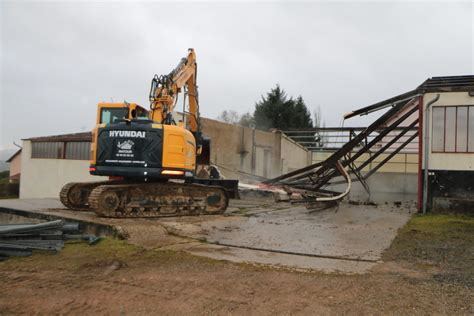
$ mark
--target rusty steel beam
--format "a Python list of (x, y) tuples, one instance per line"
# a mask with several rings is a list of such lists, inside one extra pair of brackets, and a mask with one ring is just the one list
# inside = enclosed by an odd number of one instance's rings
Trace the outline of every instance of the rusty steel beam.
[[(342, 162), (343, 166), (347, 166), (347, 165), (352, 163), (358, 158), (368, 151), (371, 148), (385, 137), (389, 133), (395, 128), (407, 119), (411, 115), (419, 109), (415, 105), (414, 107), (394, 122), (389, 126), (385, 128), (383, 132), (382, 132), (369, 143), (362, 148), (355, 154), (348, 159)], [(314, 189), (318, 189), (325, 185), (332, 178), (335, 173), (334, 169), (330, 174), (326, 175)]]
[[(282, 180), (290, 178), (297, 175), (302, 175), (302, 173), (312, 170), (318, 167), (322, 167), (314, 171), (316, 176), (323, 172), (319, 169), (327, 169), (328, 166), (333, 164), (341, 158), (348, 152), (352, 150), (355, 146), (361, 142), (364, 138), (383, 124), (391, 117), (401, 109), (406, 104), (400, 103), (390, 110), (383, 115), (372, 124), (363, 131), (354, 137), (351, 141), (347, 143), (322, 163), (317, 163), (294, 171), (269, 180), (262, 182), (266, 184), (270, 184), (278, 182)], [(304, 177), (313, 173), (314, 172), (308, 172)]]
[(363, 177), (366, 179), (371, 175), (374, 173), (388, 161), (402, 149), (407, 146), (410, 142), (418, 136), (418, 131), (415, 133), (406, 141), (399, 147), (388, 156), (381, 162)]
[(383, 153), (399, 139), (402, 137), (409, 131), (418, 123), (418, 119), (417, 119), (412, 123), (406, 127), (406, 129), (401, 132), (396, 136), (389, 142), (386, 145), (376, 152), (360, 166), (356, 170), (360, 171), (366, 166), (379, 156), (379, 155)]

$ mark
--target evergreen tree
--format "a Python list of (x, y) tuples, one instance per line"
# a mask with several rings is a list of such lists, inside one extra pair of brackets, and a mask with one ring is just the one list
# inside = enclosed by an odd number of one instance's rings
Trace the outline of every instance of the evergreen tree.
[(262, 95), (262, 100), (255, 105), (254, 118), (256, 128), (263, 130), (267, 130), (271, 128), (276, 128), (282, 130), (293, 128), (312, 128), (312, 122), (311, 115), (306, 106), (302, 97), (300, 95), (295, 101), (292, 97), (288, 98), (286, 92), (278, 85), (263, 97)]

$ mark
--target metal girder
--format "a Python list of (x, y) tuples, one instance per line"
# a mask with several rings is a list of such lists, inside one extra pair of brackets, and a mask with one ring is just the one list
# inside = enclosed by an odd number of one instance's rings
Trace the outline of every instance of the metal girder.
[(418, 136), (418, 131), (415, 133), (406, 141), (388, 156), (381, 162), (376, 166), (369, 172), (364, 176), (364, 179), (366, 179), (371, 175), (374, 173), (387, 162), (396, 154), (405, 147)]
[(408, 126), (383, 147), (376, 152), (367, 160), (360, 166), (356, 170), (360, 171), (366, 166), (379, 156), (379, 155), (383, 153), (388, 149), (399, 139), (405, 135), (408, 131), (413, 130), (413, 129), (418, 122), (418, 117), (415, 121)]
[[(335, 169), (335, 163), (340, 160), (343, 166), (345, 166), (359, 157), (379, 141), (394, 128), (396, 127), (408, 117), (416, 111), (416, 107), (405, 114), (388, 127), (383, 129), (372, 141), (368, 143), (354, 155), (347, 160), (342, 159), (346, 154), (350, 152), (358, 145), (366, 139), (368, 135), (378, 129), (397, 113), (406, 105), (415, 100), (415, 96), (405, 102), (398, 103), (398, 104), (384, 114), (368, 127), (357, 135), (323, 162), (311, 165), (276, 178), (265, 181), (264, 183), (269, 184), (280, 182), (283, 180), (291, 180), (284, 183), (289, 184), (293, 181), (308, 177), (317, 178), (325, 172), (331, 169), (334, 171), (329, 173), (334, 175)], [(314, 189), (318, 189), (322, 185), (317, 185)]]
[[(387, 162), (402, 149), (417, 137), (418, 132), (415, 128), (419, 121), (418, 117), (407, 126), (399, 126), (415, 113), (418, 111), (418, 94), (411, 93), (389, 105), (393, 107), (385, 113), (366, 128), (360, 129), (358, 134), (352, 134), (354, 129), (350, 129), (351, 134), (348, 141), (340, 148), (325, 160), (300, 169), (266, 181), (263, 183), (270, 184), (279, 184), (302, 190), (315, 192), (315, 194), (321, 196), (321, 201), (327, 200), (322, 197), (327, 194), (323, 193), (325, 187), (329, 184), (334, 184), (348, 181), (350, 190), (350, 184), (352, 180), (361, 182), (367, 192), (370, 196), (370, 189), (365, 180)], [(395, 147), (394, 151), (368, 173), (364, 175), (361, 173), (364, 168), (382, 154)], [(375, 145), (380, 143), (390, 133), (396, 131), (401, 131), (393, 135), (390, 141), (374, 151), (372, 149)], [(360, 165), (356, 166), (355, 161), (368, 151), (372, 154), (369, 158)], [(399, 146), (395, 146), (399, 140), (410, 131), (415, 131), (415, 133)], [(345, 194), (335, 192), (331, 192), (330, 200), (338, 199)], [(333, 182), (329, 182), (333, 179), (341, 176), (342, 174), (346, 181)], [(395, 116), (403, 109), (408, 109), (399, 117)], [(353, 180), (350, 174), (354, 174), (355, 178)], [(379, 133), (375, 136), (371, 134), (375, 132)], [(344, 176), (341, 167), (344, 172), (348, 176)]]

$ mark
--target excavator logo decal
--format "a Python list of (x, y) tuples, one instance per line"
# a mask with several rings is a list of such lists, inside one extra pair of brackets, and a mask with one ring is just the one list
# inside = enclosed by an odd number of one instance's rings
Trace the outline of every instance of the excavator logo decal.
[(131, 140), (125, 140), (127, 141), (119, 142), (117, 144), (118, 150), (116, 154), (116, 157), (125, 157), (130, 158), (134, 157), (134, 155), (132, 149), (134, 142)]
[(146, 138), (146, 132), (144, 131), (132, 131), (122, 130), (118, 131), (116, 130), (112, 130), (114, 131), (109, 131), (109, 137), (123, 137), (142, 138)]
[(134, 142), (130, 140), (127, 140), (121, 143), (119, 142), (117, 143), (117, 147), (122, 150), (131, 150), (133, 145), (134, 145)]

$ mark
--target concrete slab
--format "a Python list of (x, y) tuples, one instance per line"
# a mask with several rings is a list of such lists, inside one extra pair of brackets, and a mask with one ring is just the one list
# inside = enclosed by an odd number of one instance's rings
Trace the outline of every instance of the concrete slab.
[(301, 206), (295, 206), (288, 203), (274, 203), (269, 199), (249, 198), (244, 200), (233, 200), (225, 216), (205, 216), (153, 219), (113, 219), (99, 218), (90, 212), (74, 212), (63, 209), (59, 201), (54, 199), (0, 200), (0, 211), (8, 209), (20, 210), (34, 216), (53, 216), (110, 226), (128, 238), (130, 242), (148, 248), (180, 249), (201, 256), (237, 262), (247, 262), (299, 269), (306, 269), (330, 272), (365, 273), (379, 261), (384, 250), (389, 246), (396, 234), (398, 229), (404, 225), (415, 211), (414, 206), (406, 205), (398, 208), (392, 204), (379, 206), (351, 205), (343, 203), (337, 208), (312, 212)]
[(318, 212), (311, 212), (302, 207), (297, 207), (287, 204), (285, 209), (282, 204), (276, 204), (280, 208), (268, 209), (262, 209), (252, 212), (250, 216), (232, 216), (199, 222), (188, 222), (184, 220), (164, 220), (163, 225), (176, 234), (199, 239), (204, 239), (208, 242), (223, 245), (280, 252), (308, 254), (324, 257), (334, 257), (347, 259), (373, 261), (380, 260), (383, 250), (387, 248), (396, 235), (398, 229), (407, 222), (411, 214), (409, 209), (386, 206), (381, 207), (360, 205), (351, 205), (342, 203), (338, 209), (329, 209)]

